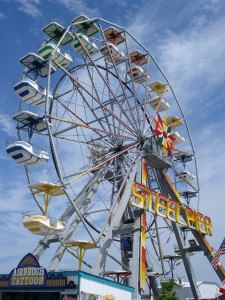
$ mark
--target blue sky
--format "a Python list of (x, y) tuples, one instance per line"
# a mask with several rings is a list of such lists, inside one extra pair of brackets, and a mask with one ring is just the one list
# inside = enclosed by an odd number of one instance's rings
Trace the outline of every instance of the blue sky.
[[(78, 15), (84, 14), (90, 17), (100, 17), (122, 26), (131, 32), (144, 46), (150, 50), (169, 80), (175, 91), (186, 116), (195, 147), (199, 172), (200, 188), (201, 192), (200, 201), (200, 211), (212, 218), (214, 236), (208, 240), (216, 250), (225, 236), (224, 205), (225, 185), (224, 172), (225, 158), (224, 154), (225, 142), (224, 132), (225, 122), (224, 114), (225, 108), (225, 91), (224, 87), (225, 77), (225, 2), (221, 0), (156, 0), (128, 1), (114, 0), (96, 1), (74, 0), (0, 0), (0, 18), (1, 54), (0, 69), (1, 73), (0, 90), (1, 97), (0, 128), (1, 145), (0, 158), (1, 163), (0, 170), (0, 225), (1, 229), (0, 252), (0, 273), (7, 273), (13, 269), (27, 252), (32, 251), (38, 242), (38, 238), (30, 235), (21, 224), (21, 212), (31, 208), (33, 204), (30, 200), (24, 171), (8, 158), (5, 152), (5, 141), (7, 137), (15, 135), (15, 125), (10, 117), (17, 112), (18, 100), (13, 90), (13, 81), (19, 77), (23, 69), (18, 60), (28, 52), (35, 51), (43, 39), (42, 28), (50, 22), (55, 21), (65, 26)], [(197, 269), (196, 274), (198, 280), (218, 280), (211, 268), (206, 265), (206, 261), (199, 253), (192, 259)]]

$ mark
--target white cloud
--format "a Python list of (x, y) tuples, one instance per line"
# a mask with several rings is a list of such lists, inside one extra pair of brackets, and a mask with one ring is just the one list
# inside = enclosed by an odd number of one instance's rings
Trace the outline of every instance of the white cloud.
[(192, 18), (191, 23), (192, 25), (201, 27), (203, 26), (207, 26), (208, 22), (209, 22), (209, 18), (214, 18), (215, 20), (216, 15), (220, 13), (220, 9), (221, 9), (224, 3), (220, 0), (208, 0), (202, 2), (201, 5), (198, 10), (199, 12), (199, 14), (197, 14)]
[(15, 124), (13, 124), (12, 118), (5, 114), (0, 114), (0, 127), (2, 132), (6, 133), (10, 136), (15, 135)]
[(99, 12), (98, 5), (97, 5), (94, 7), (93, 8), (88, 5), (87, 1), (83, 0), (57, 0), (58, 3), (62, 5), (67, 9), (72, 12), (76, 14), (75, 17), (83, 14), (87, 15), (89, 17), (95, 17), (99, 15)]
[[(176, 89), (180, 95), (187, 99), (188, 102), (193, 97), (201, 96), (205, 93), (210, 92), (223, 83), (225, 72), (223, 66), (225, 63), (224, 53), (225, 33), (225, 26), (224, 21), (220, 20), (199, 31), (194, 29), (192, 31), (183, 33), (178, 35), (171, 34), (165, 39), (163, 44), (159, 46), (160, 56), (160, 61), (168, 76), (173, 83), (176, 83)], [(202, 104), (205, 100), (205, 96), (198, 99), (198, 104)], [(221, 28), (220, 34), (218, 34), (218, 28)]]
[(223, 0), (210, 0), (203, 2), (203, 4), (201, 8), (203, 11), (213, 13), (217, 13), (222, 5), (223, 5)]
[[(214, 0), (200, 1), (196, 3), (192, 1), (186, 1), (185, 5), (180, 5), (179, 0), (168, 6), (165, 1), (161, 0), (141, 7), (133, 17), (127, 29), (145, 46), (158, 61), (169, 80), (176, 80), (176, 85), (182, 87), (185, 91), (185, 83), (189, 84), (190, 79), (193, 84), (197, 80), (202, 79), (202, 83), (204, 87), (211, 88), (223, 80), (221, 74), (224, 74), (223, 63), (220, 63), (225, 60), (224, 56), (225, 30), (224, 18), (223, 14), (219, 15), (220, 9), (224, 8), (224, 2), (219, 0)], [(200, 90), (198, 81), (194, 87), (190, 86), (186, 87), (191, 93), (195, 90)], [(174, 18), (177, 23), (170, 24)], [(164, 11), (167, 7), (166, 15)]]
[(39, 10), (39, 6), (41, 2), (40, 0), (14, 0), (20, 4), (19, 8), (17, 9), (33, 17), (40, 17), (42, 14), (40, 8)]
[[(214, 185), (219, 180), (221, 184), (221, 178), (223, 178), (224, 171), (225, 159), (223, 154), (223, 150), (225, 145), (224, 141), (222, 141), (220, 135), (215, 135), (216, 130), (223, 131), (219, 126), (215, 126), (215, 129), (211, 130), (209, 127), (209, 133), (205, 132), (205, 136), (207, 136), (204, 141), (199, 143), (197, 149), (199, 160), (198, 159), (200, 181), (201, 181), (205, 189), (212, 189), (216, 191), (216, 187), (208, 186), (208, 183), (214, 181)], [(203, 127), (199, 133), (201, 134), (202, 131), (207, 131), (208, 129), (207, 127)], [(218, 182), (215, 186), (219, 186)], [(197, 139), (198, 142), (201, 139)], [(222, 189), (222, 184), (221, 187)]]
[(5, 19), (6, 17), (6, 15), (1, 12), (0, 13), (0, 19)]

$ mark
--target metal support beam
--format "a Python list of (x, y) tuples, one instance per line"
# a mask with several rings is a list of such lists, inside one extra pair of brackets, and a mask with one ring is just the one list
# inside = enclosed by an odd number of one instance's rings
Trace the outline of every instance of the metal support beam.
[[(129, 281), (130, 286), (134, 287), (135, 289), (134, 295), (134, 299), (138, 299), (137, 300), (141, 299), (141, 295), (140, 286), (139, 281), (140, 283), (140, 253), (141, 233), (141, 211), (139, 210), (135, 210), (134, 213), (134, 220), (133, 243), (132, 258), (132, 262), (131, 277)], [(142, 163), (141, 163), (138, 168), (135, 180), (139, 182), (142, 182)]]
[(111, 221), (110, 225), (105, 236), (102, 246), (100, 247), (99, 252), (95, 261), (92, 271), (93, 274), (98, 275), (101, 273), (102, 269), (105, 264), (106, 257), (110, 247), (113, 241), (113, 228), (119, 224), (121, 220), (130, 198), (130, 194), (132, 183), (134, 180), (137, 168), (139, 164), (138, 162), (133, 168), (132, 173), (131, 173), (122, 196), (118, 205), (118, 207), (116, 213)]
[(134, 224), (132, 223), (128, 224), (123, 224), (119, 226), (116, 226), (114, 227), (112, 233), (114, 238), (114, 236), (119, 236), (128, 234), (132, 233), (132, 232), (134, 228)]
[[(206, 241), (205, 243), (205, 238), (201, 234), (194, 230), (190, 230), (192, 231), (192, 233), (199, 244), (199, 245), (204, 253), (204, 254), (210, 263), (211, 263), (213, 257), (212, 254), (212, 250), (211, 252), (208, 248), (210, 245), (207, 246)], [(219, 265), (216, 270), (214, 269), (219, 278), (222, 282), (225, 280), (225, 271), (223, 267)]]
[[(175, 235), (179, 248), (181, 252), (181, 255), (187, 275), (191, 287), (192, 293), (193, 295), (195, 300), (200, 300), (201, 298), (197, 285), (197, 283), (191, 265), (189, 258), (184, 250), (184, 240), (182, 235), (181, 230), (179, 225), (173, 222), (172, 223), (172, 227), (174, 231)], [(158, 170), (156, 170), (157, 176), (160, 184), (160, 188), (163, 195), (169, 196), (173, 199), (179, 201), (179, 200), (165, 178), (162, 172)]]
[[(105, 167), (100, 170), (94, 174), (94, 175), (88, 182), (84, 187), (82, 190), (75, 199), (79, 209), (81, 208), (85, 201), (86, 204), (90, 203), (90, 202), (98, 187), (98, 186), (103, 179), (106, 171)], [(58, 237), (56, 236), (47, 236), (41, 241), (40, 241), (38, 246), (37, 246), (33, 252), (33, 254), (38, 260), (40, 257), (49, 246), (51, 243), (53, 239), (58, 239)], [(64, 241), (69, 239), (69, 238), (74, 232), (77, 226), (75, 226), (76, 221), (74, 220), (70, 227), (69, 227), (65, 233), (61, 235), (61, 236)], [(63, 213), (60, 218), (66, 222), (69, 220), (74, 213), (74, 210), (72, 206), (69, 206)], [(58, 250), (57, 249), (58, 264), (63, 254), (65, 250), (65, 248), (63, 252), (62, 249), (62, 245), (60, 245), (58, 249), (60, 248), (62, 252), (61, 252), (60, 256)], [(55, 265), (56, 267), (56, 263), (55, 261)], [(54, 267), (50, 267), (51, 269)]]

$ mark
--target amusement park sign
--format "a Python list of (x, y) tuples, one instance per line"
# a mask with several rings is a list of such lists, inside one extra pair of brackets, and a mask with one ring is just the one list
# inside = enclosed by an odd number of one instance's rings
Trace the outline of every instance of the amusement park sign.
[(11, 277), (10, 284), (14, 286), (22, 286), (20, 285), (27, 286), (31, 286), (35, 285), (39, 286), (43, 286), (45, 282), (44, 283), (46, 271), (45, 270), (43, 267), (25, 267), (23, 268), (18, 268), (14, 269)]
[(42, 287), (46, 285), (47, 277), (47, 272), (45, 268), (39, 265), (38, 261), (36, 259), (33, 255), (29, 253), (29, 254), (24, 257), (16, 268), (12, 270), (9, 276), (9, 286), (12, 287), (23, 287), (21, 286), (28, 287), (38, 287), (36, 286)]
[(10, 272), (9, 276), (4, 276), (0, 277), (0, 289), (5, 288), (10, 289), (14, 289), (41, 288), (65, 288), (67, 285), (67, 278), (63, 276), (64, 275), (60, 273), (54, 274), (48, 274), (46, 269), (44, 267), (40, 266), (38, 261), (35, 256), (30, 253), (28, 253), (20, 262), (17, 267)]
[(211, 219), (203, 214), (192, 209), (186, 205), (175, 200), (169, 198), (137, 182), (133, 182), (132, 187), (132, 194), (135, 198), (129, 201), (131, 204), (137, 207), (158, 215), (171, 221), (195, 230), (202, 234), (206, 234), (212, 236), (212, 224)]

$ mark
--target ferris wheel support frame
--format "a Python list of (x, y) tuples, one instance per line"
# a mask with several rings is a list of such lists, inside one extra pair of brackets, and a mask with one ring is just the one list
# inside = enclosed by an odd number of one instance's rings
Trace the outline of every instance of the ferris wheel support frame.
[(106, 255), (113, 241), (113, 228), (119, 224), (130, 198), (130, 193), (131, 187), (135, 177), (138, 166), (140, 163), (140, 158), (133, 167), (132, 171), (130, 175), (124, 191), (122, 197), (121, 195), (120, 201), (118, 205), (117, 211), (115, 215), (111, 221), (110, 225), (104, 238), (104, 243), (100, 246), (99, 253), (95, 261), (93, 268), (93, 274), (98, 275), (99, 275), (101, 268), (104, 266), (105, 262)]
[[(197, 286), (197, 282), (192, 268), (191, 265), (187, 252), (184, 251), (184, 241), (183, 237), (181, 233), (180, 226), (174, 222), (172, 222), (172, 226), (179, 248), (181, 252), (181, 255), (184, 265), (188, 278), (194, 298), (196, 300), (200, 300), (201, 298), (199, 290)], [(160, 185), (161, 192), (165, 195), (172, 197), (173, 200), (179, 201), (173, 190), (171, 188), (161, 171), (157, 170), (156, 171), (157, 175)]]
[[(191, 267), (190, 263), (188, 262), (187, 252), (184, 248), (182, 242), (182, 237), (181, 232), (178, 225), (174, 223), (172, 223), (173, 228), (175, 232), (176, 236), (178, 236), (177, 242), (180, 249), (184, 264), (187, 257), (187, 267), (185, 264), (185, 267), (193, 293), (194, 295), (194, 290), (196, 293), (195, 286), (196, 279), (193, 283), (192, 277), (194, 274)], [(191, 231), (193, 235), (199, 244), (200, 248), (204, 253), (204, 254), (210, 263), (211, 265), (212, 258), (213, 258), (211, 246), (207, 243), (203, 234), (201, 234), (195, 230), (191, 229)], [(161, 175), (161, 180), (163, 185), (165, 189), (164, 193), (169, 194), (174, 200), (179, 201), (179, 200), (174, 192), (171, 188), (167, 181)], [(224, 281), (225, 277), (225, 270), (222, 265), (218, 265), (217, 269), (212, 269), (214, 270), (221, 281)], [(184, 218), (184, 212), (182, 208), (181, 213), (181, 214)], [(178, 235), (181, 235), (181, 239), (180, 239)]]
[[(104, 178), (106, 171), (107, 166), (97, 172), (95, 177), (92, 177), (88, 183), (90, 187), (86, 187), (82, 193), (73, 201), (76, 201), (78, 209), (79, 209), (81, 214), (84, 215), (88, 208), (96, 192), (99, 185), (102, 181)], [(56, 251), (49, 265), (48, 270), (49, 271), (55, 271), (66, 249), (64, 245), (62, 244), (61, 244)], [(63, 237), (62, 242), (65, 242), (69, 240), (75, 232), (79, 224), (80, 224), (80, 220), (78, 216), (76, 215), (70, 224), (70, 225), (65, 233), (63, 233)]]
[[(104, 168), (102, 168), (102, 170), (97, 173), (97, 171), (94, 175), (87, 183), (81, 191), (73, 201), (76, 201), (77, 203), (78, 208), (81, 209), (83, 205), (89, 201), (91, 202), (92, 198), (94, 195), (97, 189), (97, 187), (101, 180), (104, 173)], [(54, 242), (57, 237), (58, 236), (46, 236), (40, 244), (34, 249), (33, 254), (37, 259), (39, 259), (51, 241), (52, 239)], [(71, 205), (70, 207), (66, 209), (60, 217), (60, 219), (64, 220), (66, 222), (70, 221), (69, 220), (75, 212), (75, 211)], [(59, 260), (59, 261), (54, 263), (54, 267), (50, 268), (54, 271), (58, 264), (61, 258), (61, 256)], [(65, 236), (64, 232), (62, 235), (64, 241), (64, 234)], [(68, 231), (72, 230), (68, 227)], [(70, 232), (66, 232), (66, 237), (68, 233)], [(66, 239), (67, 241), (67, 236)]]
[[(194, 230), (191, 230), (193, 235), (199, 244), (201, 248), (201, 249), (204, 253), (204, 254), (210, 263), (210, 265), (213, 258), (211, 246), (206, 242), (206, 238), (204, 237), (200, 234)], [(222, 283), (225, 279), (225, 271), (224, 267), (220, 264), (221, 265), (218, 265), (217, 269), (212, 269), (214, 270), (221, 281)]]
[[(212, 248), (206, 240), (206, 239), (203, 234), (201, 234), (195, 230), (194, 229), (190, 229), (193, 235), (199, 244), (201, 251), (203, 251), (211, 265), (211, 262), (213, 257), (212, 252)], [(225, 278), (225, 270), (222, 265), (220, 265), (216, 268), (218, 269), (213, 269), (216, 273), (220, 280), (223, 281)], [(169, 193), (174, 200), (179, 201), (178, 197), (177, 196), (171, 188), (171, 187), (165, 179), (164, 181), (165, 183), (169, 192)], [(185, 216), (185, 214), (183, 209), (181, 209), (181, 214), (184, 218)]]

